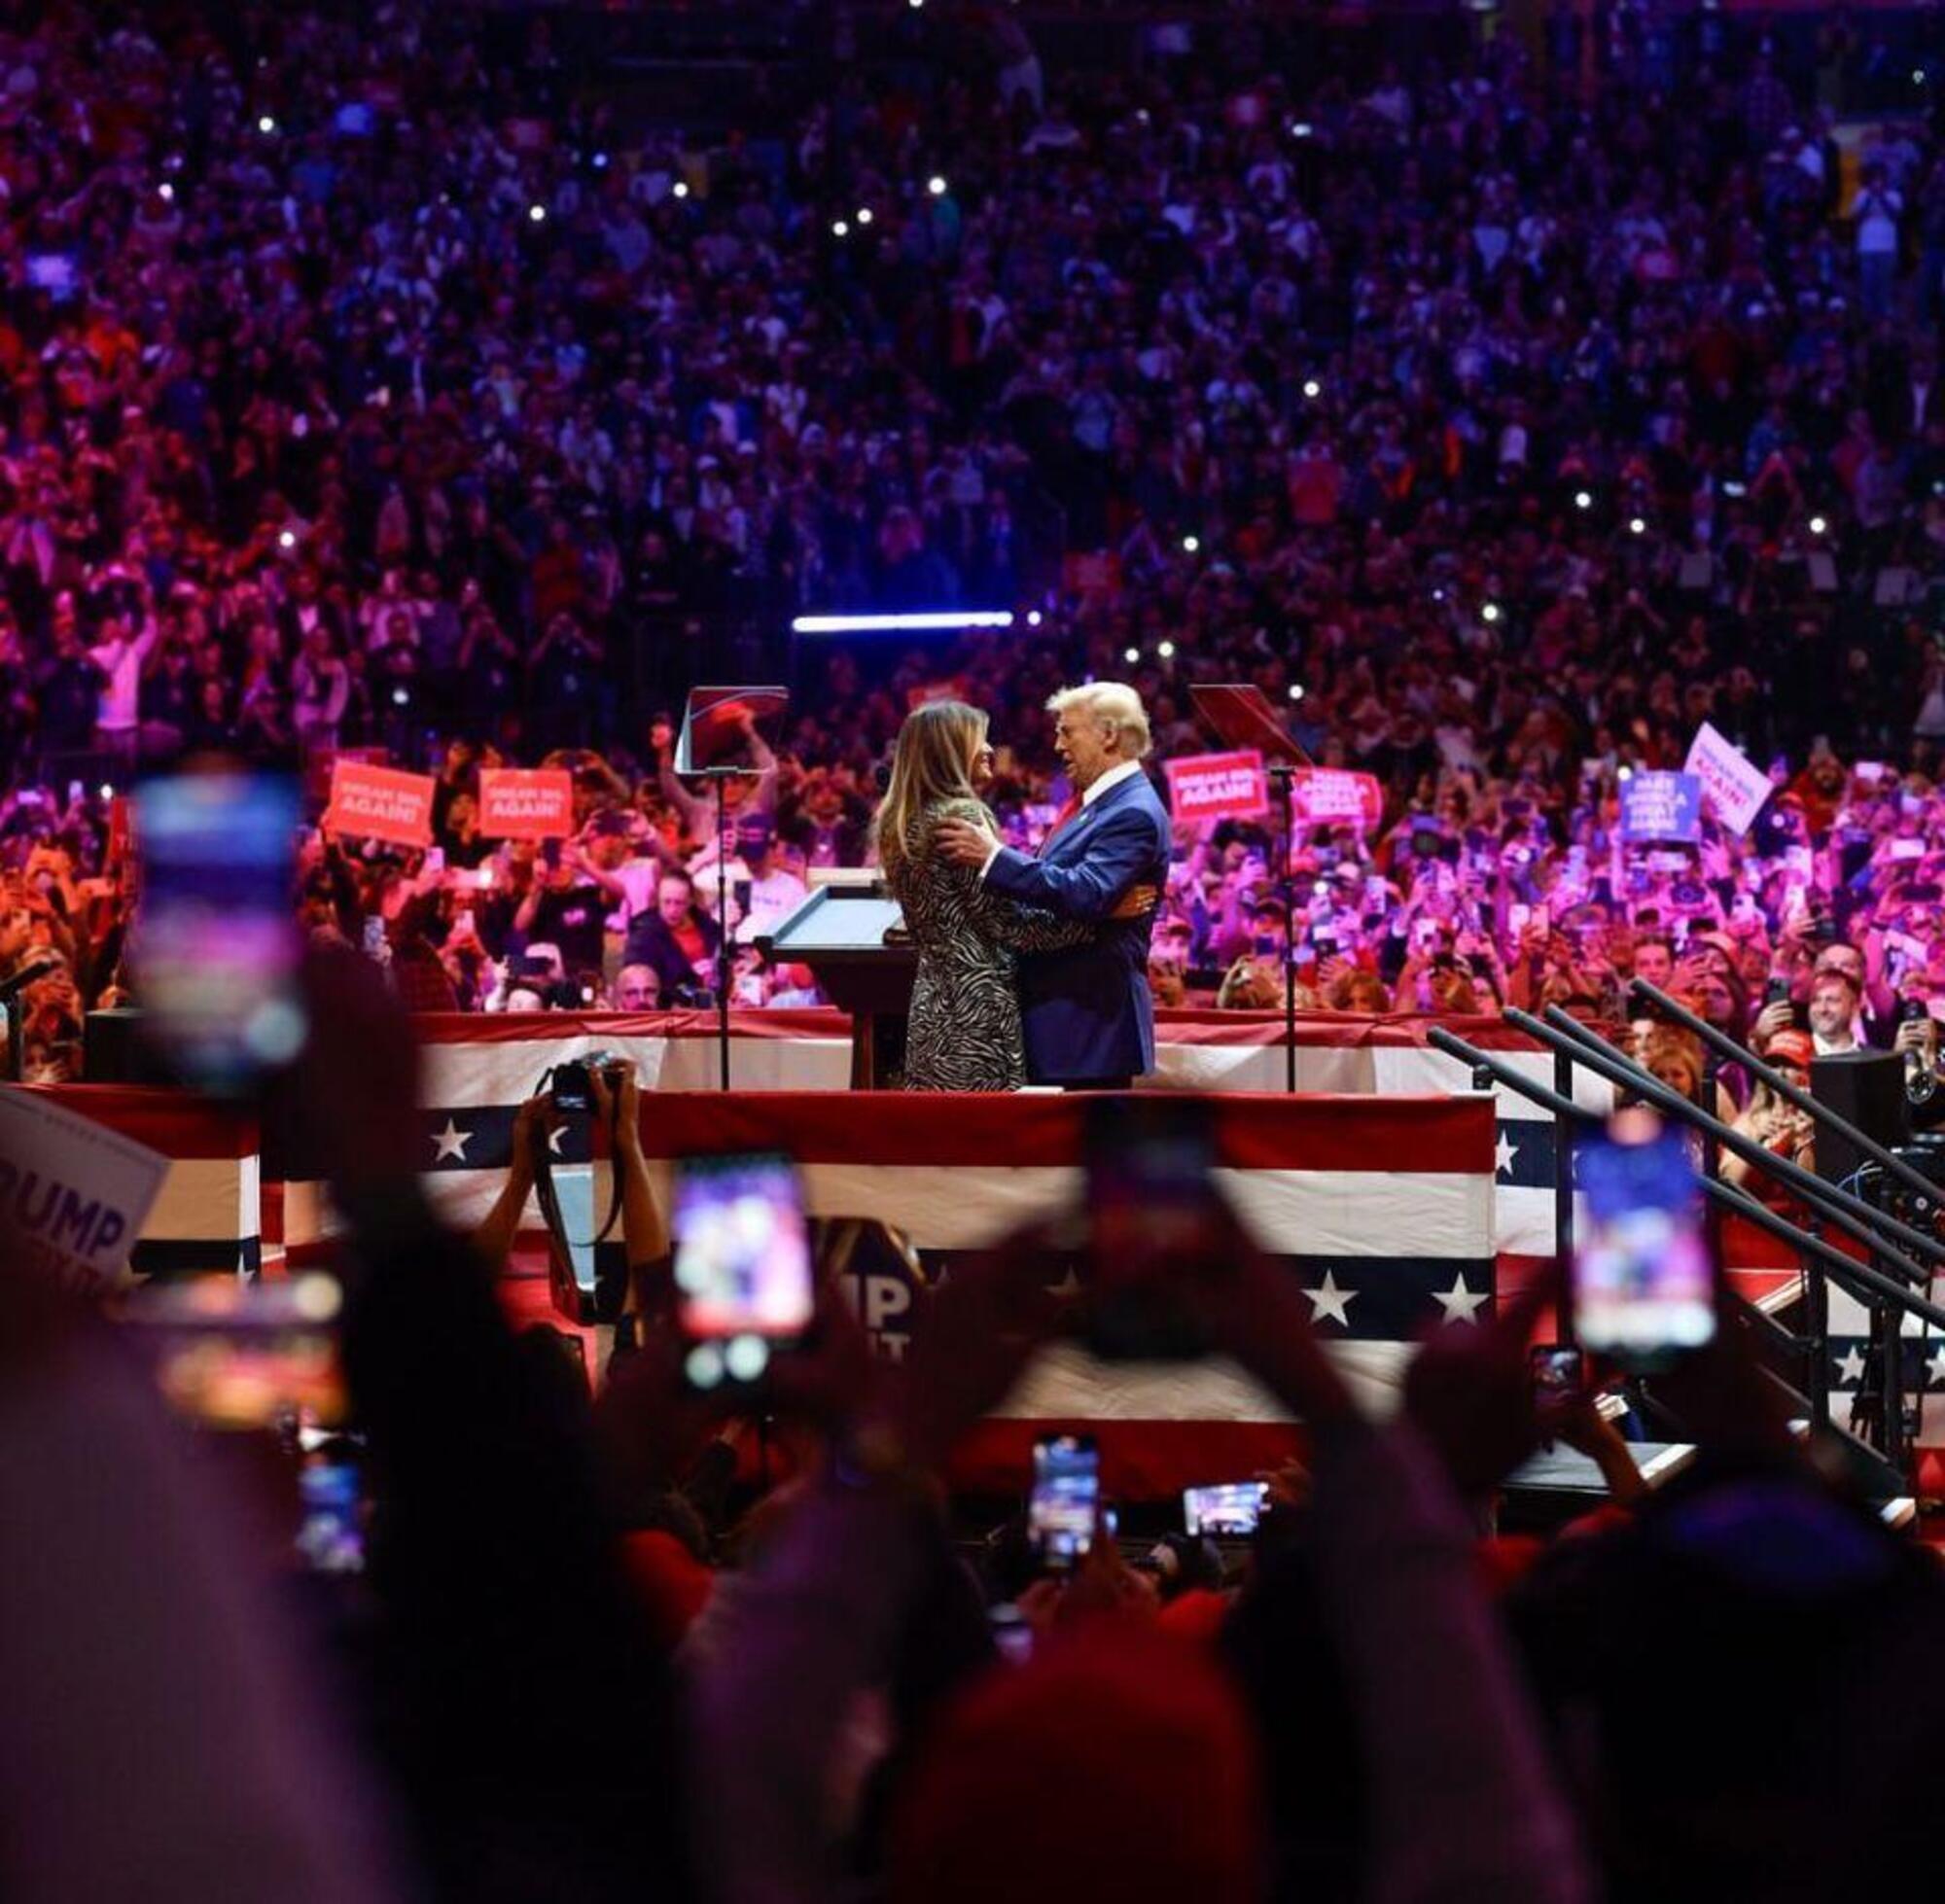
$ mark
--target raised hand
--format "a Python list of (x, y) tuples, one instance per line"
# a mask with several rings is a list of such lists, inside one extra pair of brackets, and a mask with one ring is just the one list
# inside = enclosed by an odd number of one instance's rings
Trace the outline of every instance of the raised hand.
[(1760, 1054), (1772, 1040), (1783, 1032), (1792, 1028), (1794, 1007), (1788, 1000), (1779, 1000), (1764, 1006), (1754, 1022), (1751, 1033), (1751, 1044)]
[(1432, 1336), (1413, 1360), (1405, 1384), (1405, 1410), (1438, 1451), (1461, 1493), (1470, 1495), (1496, 1485), (1536, 1448), (1542, 1434), (1525, 1354), (1540, 1311), (1556, 1294), (1560, 1274), (1557, 1264), (1483, 1322), (1447, 1324)]

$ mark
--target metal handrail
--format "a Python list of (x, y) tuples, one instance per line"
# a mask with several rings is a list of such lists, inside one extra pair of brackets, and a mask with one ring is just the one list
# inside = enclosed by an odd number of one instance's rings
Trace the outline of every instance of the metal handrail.
[[(1506, 1009), (1505, 1020), (1556, 1051), (1563, 1038), (1574, 1049), (1576, 1061), (1668, 1114), (1700, 1129), (1713, 1130), (1718, 1144), (1757, 1169), (1779, 1181), (1848, 1236), (1901, 1265), (1903, 1259), (1884, 1245), (1889, 1236), (1928, 1260), (1945, 1262), (1945, 1246), (1748, 1138), (1667, 1086), (1556, 1006), (1548, 1006), (1544, 1022), (1512, 1006)], [(1930, 1280), (1927, 1272), (1909, 1264), (1912, 1280), (1923, 1285)]]
[(1936, 1195), (1939, 1188), (1904, 1160), (1781, 1074), (1752, 1051), (1698, 1016), (1647, 980), (1634, 979), (1633, 992), (1652, 1005), (1658, 1012), (1692, 1034), (1730, 1062), (1737, 1063), (1780, 1096), (1845, 1140), (1913, 1190), (1928, 1198)]
[[(1796, 1226), (1741, 1189), (1714, 1178), (1697, 1177), (1705, 1194), (1734, 1214), (1804, 1252), (1815, 1255), (1845, 1282), (1849, 1282), (1925, 1321), (1945, 1329), (1945, 1307), (1919, 1295), (1870, 1265), (1848, 1255), (1827, 1241)], [(1476, 1070), (1485, 1072), (1551, 1115), (1593, 1126), (1604, 1123), (1602, 1115), (1529, 1078), (1504, 1062), (1473, 1046), (1438, 1026), (1428, 1030), (1428, 1042)]]

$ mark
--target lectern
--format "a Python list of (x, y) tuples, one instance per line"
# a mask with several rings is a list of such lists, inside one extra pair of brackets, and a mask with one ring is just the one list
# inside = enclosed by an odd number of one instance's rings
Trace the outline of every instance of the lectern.
[(902, 1070), (906, 1025), (916, 965), (916, 950), (897, 936), (902, 928), (902, 909), (875, 879), (868, 884), (820, 886), (770, 934), (758, 937), (759, 948), (771, 963), (805, 965), (833, 1003), (853, 1017), (851, 1083), (853, 1089), (888, 1089)]

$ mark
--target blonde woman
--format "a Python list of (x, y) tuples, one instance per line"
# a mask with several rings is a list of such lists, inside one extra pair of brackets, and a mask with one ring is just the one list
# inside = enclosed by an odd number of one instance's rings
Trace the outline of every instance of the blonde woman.
[[(1078, 945), (1093, 936), (1094, 929), (1027, 908), (987, 889), (975, 870), (954, 864), (934, 849), (937, 829), (950, 820), (994, 827), (979, 796), (992, 778), (993, 757), (983, 712), (950, 699), (914, 709), (900, 732), (889, 785), (874, 825), (880, 864), (919, 956), (905, 1046), (905, 1088), (915, 1090), (969, 1091), (1019, 1089), (1027, 1079), (1014, 953)], [(1114, 917), (1137, 917), (1155, 903), (1151, 887), (1127, 894)]]

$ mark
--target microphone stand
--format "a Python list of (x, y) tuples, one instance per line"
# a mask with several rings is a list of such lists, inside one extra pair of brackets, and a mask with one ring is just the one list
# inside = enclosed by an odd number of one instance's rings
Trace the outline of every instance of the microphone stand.
[(711, 782), (715, 791), (718, 853), (717, 866), (719, 941), (717, 949), (717, 1006), (720, 1087), (725, 1093), (730, 1090), (730, 988), (732, 968), (727, 871), (729, 853), (725, 787), (729, 779), (745, 776), (752, 770), (734, 767), (706, 768), (702, 776)]
[[(676, 774), (714, 782), (718, 847), (717, 874), (719, 937), (716, 961), (720, 1087), (726, 1093), (730, 1088), (730, 1038), (729, 1015), (732, 958), (727, 864), (729, 846), (725, 785), (730, 776), (760, 777), (775, 763), (758, 731), (760, 718), (781, 718), (787, 698), (782, 688), (752, 687), (701, 687), (690, 689), (672, 766)], [(749, 744), (748, 753), (770, 762), (765, 766), (740, 764), (724, 757), (741, 752), (732, 742), (725, 748), (725, 725), (738, 723)]]
[(1293, 782), (1296, 766), (1273, 762), (1264, 769), (1271, 783), (1278, 788), (1278, 801), (1283, 815), (1280, 838), (1280, 883), (1285, 939), (1283, 954), (1284, 1041), (1286, 1058), (1286, 1093), (1296, 1094), (1293, 897)]

